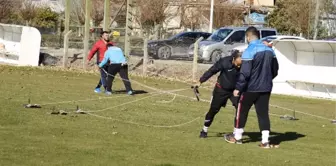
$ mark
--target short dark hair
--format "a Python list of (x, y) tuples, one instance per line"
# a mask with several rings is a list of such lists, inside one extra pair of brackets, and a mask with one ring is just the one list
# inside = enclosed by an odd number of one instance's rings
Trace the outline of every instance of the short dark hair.
[(242, 53), (238, 50), (233, 50), (231, 54), (231, 56), (232, 56), (234, 60), (242, 56)]
[(104, 34), (109, 34), (109, 32), (107, 31), (101, 31), (100, 34), (101, 38)]
[(246, 35), (249, 33), (255, 36), (259, 39), (260, 35), (259, 31), (256, 27), (252, 26), (250, 26), (250, 28), (249, 26), (245, 32)]

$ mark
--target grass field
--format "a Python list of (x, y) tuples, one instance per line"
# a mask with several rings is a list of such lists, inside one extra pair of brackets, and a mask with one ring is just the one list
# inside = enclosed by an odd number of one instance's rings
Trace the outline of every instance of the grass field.
[[(305, 165), (335, 166), (335, 125), (330, 123), (330, 119), (335, 118), (335, 102), (322, 100), (316, 100), (290, 97), (286, 96), (272, 96), (272, 104), (323, 117), (324, 119), (296, 113), (298, 121), (288, 121), (280, 119), (278, 115), (292, 115), (292, 111), (271, 107), (272, 135), (272, 140), (280, 141), (280, 149), (260, 149), (256, 146), (259, 142), (258, 126), (255, 112), (250, 113), (244, 137), (246, 143), (242, 145), (227, 144), (222, 137), (222, 133), (231, 132), (233, 128), (233, 119), (234, 113), (232, 107), (222, 109), (209, 130), (210, 137), (206, 139), (198, 139), (199, 133), (202, 126), (203, 116), (208, 111), (208, 102), (199, 102), (186, 98), (164, 94), (159, 94), (133, 83), (134, 89), (146, 91), (150, 93), (128, 96), (122, 93), (115, 94), (108, 98), (102, 94), (94, 94), (93, 89), (97, 82), (98, 75), (44, 69), (0, 66), (0, 90), (1, 94), (0, 103), (0, 165), (114, 165), (127, 166), (131, 165), (140, 166), (146, 165), (161, 166), (207, 166), (222, 165), (259, 166)], [(169, 81), (146, 78), (132, 77), (132, 79), (152, 87), (165, 90), (186, 89), (175, 93), (187, 96), (194, 97), (188, 85)], [(41, 109), (24, 109), (22, 105), (26, 103), (29, 97), (32, 103), (43, 104)], [(69, 115), (50, 115), (52, 107), (69, 111)], [(82, 115), (71, 113), (76, 110), (76, 105), (86, 111), (101, 111)], [(204, 89), (200, 89), (202, 99), (210, 99), (211, 91)], [(115, 90), (124, 89), (121, 81), (117, 80), (114, 86)], [(157, 126), (173, 126), (195, 120), (195, 121), (178, 127), (162, 128)], [(138, 124), (155, 125), (157, 127), (143, 126)], [(90, 100), (75, 102), (75, 100), (86, 100)]]

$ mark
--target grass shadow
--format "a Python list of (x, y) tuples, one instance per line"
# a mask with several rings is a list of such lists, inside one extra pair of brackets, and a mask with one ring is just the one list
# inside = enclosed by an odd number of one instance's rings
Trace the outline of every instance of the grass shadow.
[[(284, 132), (286, 133), (271, 132), (270, 135), (270, 142), (273, 144), (279, 145), (281, 142), (292, 141), (293, 141), (306, 136), (306, 135), (301, 134), (296, 132)], [(246, 132), (242, 135), (245, 135), (249, 137), (247, 138), (243, 138), (243, 142), (245, 143), (254, 142), (260, 142), (261, 140), (261, 133), (259, 132)], [(228, 133), (218, 132), (220, 133), (216, 133), (216, 135), (212, 136), (207, 136), (210, 137), (223, 137), (225, 136), (223, 135)]]
[[(292, 141), (296, 140), (300, 138), (305, 137), (305, 135), (295, 132), (287, 132), (283, 133), (271, 132), (270, 135), (270, 142), (273, 144), (277, 144), (278, 146), (281, 142)], [(248, 143), (251, 142), (259, 142), (261, 139), (261, 133), (259, 132), (247, 132), (243, 134), (246, 135), (250, 138), (247, 138), (242, 141)]]
[[(146, 94), (149, 92), (142, 90), (133, 90), (133, 94), (137, 95), (138, 94)], [(125, 90), (117, 90), (112, 92), (115, 94), (120, 94), (127, 93), (127, 91)]]

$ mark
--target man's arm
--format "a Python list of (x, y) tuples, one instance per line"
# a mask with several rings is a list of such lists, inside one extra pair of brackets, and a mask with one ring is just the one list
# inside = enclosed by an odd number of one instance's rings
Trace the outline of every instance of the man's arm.
[(101, 68), (106, 64), (109, 59), (109, 55), (107, 50), (104, 55), (104, 59), (103, 59), (101, 63), (100, 61), (99, 67)]
[(224, 67), (222, 63), (223, 63), (223, 59), (220, 59), (202, 75), (199, 81), (201, 83), (205, 82), (214, 75), (220, 71), (223, 70)]
[(92, 57), (93, 59), (94, 54), (96, 54), (99, 49), (99, 48), (97, 43), (95, 43), (89, 53), (87, 58), (88, 62), (91, 61)]
[(252, 65), (252, 59), (251, 52), (248, 50), (247, 50), (243, 53), (242, 58), (242, 63), (240, 71), (239, 76), (236, 83), (236, 91), (237, 89), (240, 93), (241, 92), (246, 88), (247, 84), (248, 81), (251, 75)]
[(278, 75), (279, 65), (276, 57), (275, 56), (272, 60), (272, 77), (273, 79)]

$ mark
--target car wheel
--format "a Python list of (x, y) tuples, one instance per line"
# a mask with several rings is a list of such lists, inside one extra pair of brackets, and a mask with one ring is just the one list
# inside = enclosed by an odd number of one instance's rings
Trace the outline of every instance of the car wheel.
[(158, 50), (158, 54), (157, 54), (159, 59), (169, 59), (171, 56), (171, 48), (167, 46), (162, 46), (164, 47), (160, 47)]
[(214, 50), (216, 51), (213, 51), (211, 55), (210, 62), (214, 63), (218, 61), (221, 57), (222, 55), (222, 51), (218, 50)]

